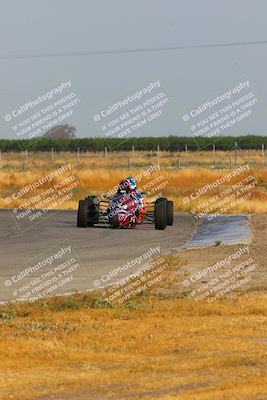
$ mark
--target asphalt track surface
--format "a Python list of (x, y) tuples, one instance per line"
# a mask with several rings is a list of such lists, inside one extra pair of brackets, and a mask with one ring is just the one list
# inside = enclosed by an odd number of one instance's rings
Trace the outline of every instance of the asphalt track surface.
[(213, 215), (203, 216), (201, 223), (197, 225), (196, 230), (188, 242), (184, 243), (186, 248), (200, 248), (213, 246), (217, 242), (230, 245), (233, 244), (250, 244), (252, 238), (251, 227), (251, 219), (249, 215), (243, 214), (234, 215), (228, 214), (230, 215), (218, 215), (215, 219)]
[[(134, 260), (146, 253), (152, 248), (160, 248), (161, 254), (173, 249), (181, 248), (188, 240), (196, 229), (191, 215), (176, 213), (174, 217), (174, 225), (163, 231), (156, 231), (153, 225), (141, 225), (134, 229), (122, 229), (114, 230), (105, 225), (88, 228), (76, 228), (76, 221), (77, 211), (68, 211), (48, 212), (45, 220), (33, 226), (29, 226), (27, 230), (20, 231), (10, 210), (0, 210), (0, 301), (4, 302), (17, 299), (27, 293), (27, 288), (37, 287), (40, 283), (40, 276), (42, 276), (42, 282), (48, 282), (46, 288), (52, 287), (52, 280), (48, 286), (49, 271), (67, 260), (72, 256), (78, 261), (79, 268), (73, 272), (61, 277), (62, 285), (50, 294), (70, 293), (77, 290), (82, 291), (91, 290), (102, 286), (103, 278), (117, 267), (125, 265), (129, 260)], [(61, 260), (56, 260), (27, 275), (19, 276), (30, 266), (32, 267), (62, 250), (70, 247), (71, 245), (71, 255), (64, 255)], [(131, 267), (131, 273), (140, 269), (140, 263)], [(115, 279), (126, 277), (130, 271), (118, 275)], [(70, 275), (74, 277), (72, 281), (65, 282)], [(13, 276), (16, 281), (12, 280)]]

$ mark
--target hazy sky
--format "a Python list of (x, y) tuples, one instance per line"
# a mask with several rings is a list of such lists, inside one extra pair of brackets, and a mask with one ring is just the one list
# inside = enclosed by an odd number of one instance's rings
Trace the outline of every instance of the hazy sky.
[(0, 22), (0, 84), (1, 138), (14, 138), (10, 124), (4, 123), (3, 116), (15, 108), (53, 88), (63, 81), (70, 80), (82, 103), (67, 122), (76, 126), (79, 137), (95, 136), (103, 133), (92, 117), (110, 105), (140, 90), (152, 82), (159, 80), (169, 101), (162, 116), (142, 129), (136, 130), (136, 135), (192, 135), (190, 127), (183, 122), (181, 115), (202, 103), (226, 92), (242, 81), (248, 80), (258, 101), (250, 117), (225, 133), (235, 134), (266, 134), (265, 128), (267, 104), (266, 56), (267, 44), (223, 47), (193, 48), (164, 51), (130, 52), (98, 54), (32, 58), (11, 58), (15, 56), (46, 55), (83, 52), (127, 50), (240, 42), (267, 40), (267, 27), (266, 23), (267, 1), (229, 0), (176, 1), (172, 0), (134, 0), (85, 1), (55, 0), (38, 1), (34, 0), (0, 0), (1, 7)]

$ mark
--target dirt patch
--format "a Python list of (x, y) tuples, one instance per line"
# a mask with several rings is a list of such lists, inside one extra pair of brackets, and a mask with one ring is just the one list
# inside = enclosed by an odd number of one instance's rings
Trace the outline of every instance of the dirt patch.
[[(185, 261), (183, 265), (179, 265), (175, 273), (171, 289), (165, 289), (165, 294), (168, 292), (177, 294), (190, 295), (194, 290), (198, 289), (197, 295), (203, 293), (206, 285), (208, 289), (217, 284), (220, 284), (227, 279), (239, 282), (234, 289), (228, 292), (237, 291), (260, 290), (267, 288), (267, 276), (266, 265), (267, 243), (266, 239), (267, 233), (267, 213), (260, 215), (255, 215), (251, 216), (251, 221), (252, 239), (251, 244), (219, 245), (206, 248), (180, 250), (179, 254)], [(213, 283), (210, 287), (208, 282), (219, 277), (221, 278)], [(251, 277), (242, 284), (240, 282), (247, 277)], [(247, 267), (252, 271), (244, 272)], [(255, 264), (255, 268), (251, 267)], [(239, 272), (239, 276), (235, 275)]]

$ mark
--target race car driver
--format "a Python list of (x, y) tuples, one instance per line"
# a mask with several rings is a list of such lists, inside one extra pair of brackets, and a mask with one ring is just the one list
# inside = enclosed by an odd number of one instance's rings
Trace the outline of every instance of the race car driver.
[(130, 176), (131, 177), (127, 177), (127, 179), (130, 183), (130, 189), (134, 196), (134, 197), (138, 202), (140, 208), (141, 210), (144, 206), (144, 199), (142, 193), (138, 190), (137, 185), (136, 179), (134, 177)]
[(118, 194), (124, 193), (127, 195), (131, 196), (137, 203), (140, 211), (144, 206), (144, 200), (143, 196), (139, 190), (138, 191), (137, 184), (135, 178), (131, 177), (128, 177), (120, 182), (118, 189)]

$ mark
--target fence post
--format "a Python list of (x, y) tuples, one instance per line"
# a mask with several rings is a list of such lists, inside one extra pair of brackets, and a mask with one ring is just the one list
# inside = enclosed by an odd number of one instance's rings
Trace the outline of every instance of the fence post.
[(54, 148), (51, 148), (51, 160), (53, 164), (54, 161)]
[(132, 149), (132, 154), (134, 157), (134, 154), (135, 148), (133, 144)]
[(107, 157), (107, 147), (105, 147), (104, 152), (104, 156)]
[(178, 156), (178, 169), (180, 169), (180, 156)]
[(216, 166), (216, 146), (217, 145), (213, 144), (213, 168), (217, 167)]
[(234, 151), (235, 157), (235, 167), (237, 164), (237, 142), (235, 142), (235, 153)]
[(128, 155), (128, 170), (130, 170), (130, 157)]
[(160, 165), (160, 147), (161, 146), (157, 145), (157, 153), (158, 165)]
[(79, 165), (80, 161), (80, 148), (77, 148), (77, 165)]
[(22, 168), (24, 172), (25, 169), (25, 153), (22, 149), (21, 153), (22, 159)]
[(266, 145), (262, 144), (262, 152), (263, 166), (265, 166), (265, 146)]

